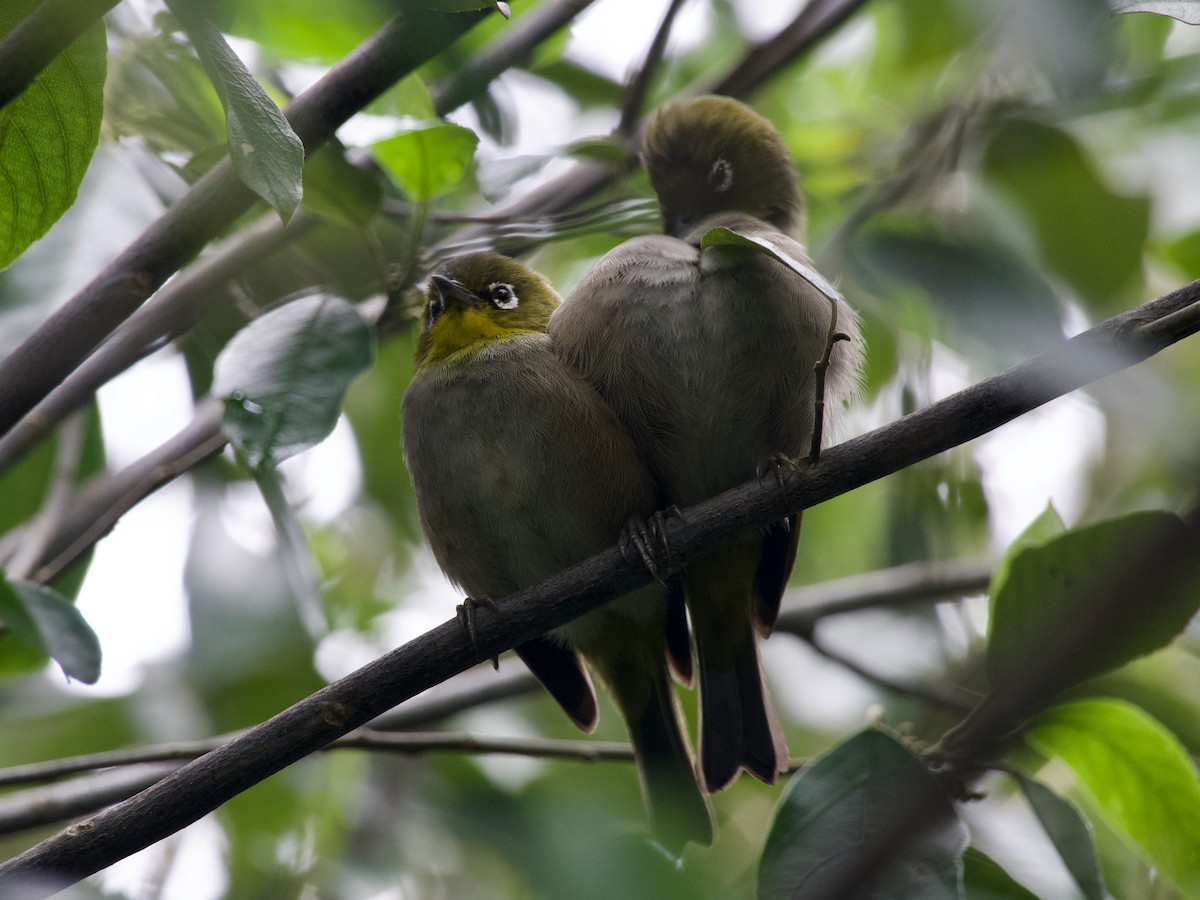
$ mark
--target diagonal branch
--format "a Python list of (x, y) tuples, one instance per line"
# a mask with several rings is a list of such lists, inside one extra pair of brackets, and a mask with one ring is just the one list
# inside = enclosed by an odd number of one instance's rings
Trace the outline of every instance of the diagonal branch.
[[(0, 362), (0, 434), (7, 433), (17, 421), (84, 360), (106, 336), (203, 247), (251, 206), (256, 196), (239, 181), (227, 156), (204, 176), (177, 202), (91, 281)], [(345, 121), (399, 79), (427, 61), (482, 19), (487, 12), (447, 13), (419, 10), (400, 13), (287, 107), (285, 113), (309, 156), (327, 141)]]
[(862, 7), (868, 0), (811, 0), (791, 23), (769, 40), (752, 48), (735, 68), (711, 88), (711, 92), (738, 97), (752, 93), (778, 69), (805, 53)]
[(469, 65), (460, 69), (448, 80), (432, 87), (430, 93), (436, 113), (443, 116), (477, 97), (501, 73), (512, 67), (526, 62), (538, 45), (565, 26), (596, 0), (558, 0), (543, 5), (518, 18), (506, 29), (503, 37), (484, 47), (473, 57)]
[[(503, 615), (482, 610), (477, 649), (453, 619), (323, 689), (172, 774), (149, 789), (80, 825), (51, 837), (0, 866), (0, 891), (36, 880), (36, 890), (59, 890), (185, 827), (244, 790), (410, 698), (485, 658), (531, 639), (649, 581), (649, 573), (613, 547), (503, 601)], [(1200, 329), (1200, 284), (1199, 280), (1161, 298), (1117, 316), (1028, 361), (884, 427), (828, 450), (816, 464), (782, 472), (783, 488), (756, 479), (686, 510), (683, 522), (672, 518), (665, 524), (672, 563), (677, 566), (711, 551), (722, 543), (974, 439), (1055, 398), (1136, 363)]]

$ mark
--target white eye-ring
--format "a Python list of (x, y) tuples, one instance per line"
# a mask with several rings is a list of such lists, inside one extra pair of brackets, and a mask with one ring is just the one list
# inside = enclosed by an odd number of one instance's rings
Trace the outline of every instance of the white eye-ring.
[(492, 304), (498, 309), (509, 310), (516, 308), (520, 303), (515, 289), (511, 284), (503, 283), (493, 283), (488, 286)]
[(719, 193), (723, 193), (732, 187), (734, 175), (733, 165), (725, 159), (719, 157), (714, 162), (709, 173), (709, 181), (715, 191)]

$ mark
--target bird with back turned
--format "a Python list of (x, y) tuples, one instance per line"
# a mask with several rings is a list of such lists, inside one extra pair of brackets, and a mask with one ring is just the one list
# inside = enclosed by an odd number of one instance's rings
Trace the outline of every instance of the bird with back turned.
[[(836, 302), (838, 330), (850, 339), (836, 346), (826, 373), (826, 405), (832, 414), (856, 391), (863, 355), (855, 312), (816, 274), (799, 240), (804, 205), (795, 170), (782, 138), (769, 122), (735, 99), (705, 97), (662, 109), (645, 129), (642, 156), (660, 205), (666, 234), (632, 238), (609, 252), (581, 280), (551, 318), (548, 330), (561, 357), (603, 395), (629, 432), (669, 503), (685, 508), (749, 479), (807, 451), (813, 434), (816, 393), (814, 367), (830, 340), (832, 308)], [(698, 748), (705, 785), (711, 792), (725, 787), (743, 770), (768, 783), (787, 765), (786, 745), (764, 684), (756, 636), (769, 634), (796, 557), (799, 515), (746, 536), (686, 565), (684, 582), (699, 671), (700, 734)], [(723, 227), (747, 239), (765, 243), (808, 270), (810, 277), (758, 250), (725, 244), (701, 247), (705, 233)]]

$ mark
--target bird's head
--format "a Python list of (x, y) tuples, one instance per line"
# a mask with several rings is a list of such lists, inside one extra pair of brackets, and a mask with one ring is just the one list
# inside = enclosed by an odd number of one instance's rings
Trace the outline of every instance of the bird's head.
[(804, 204), (793, 165), (781, 136), (770, 122), (737, 100), (718, 96), (705, 96), (689, 102), (669, 105), (658, 112), (646, 128), (643, 138), (642, 156), (663, 213), (665, 232), (679, 238), (704, 218), (716, 213), (737, 212), (752, 215), (789, 234), (799, 231)]
[(561, 301), (551, 285), (541, 274), (510, 258), (489, 251), (457, 256), (446, 261), (430, 276), (423, 326), (417, 346), (416, 363), (418, 369), (524, 334), (544, 332), (551, 313)]

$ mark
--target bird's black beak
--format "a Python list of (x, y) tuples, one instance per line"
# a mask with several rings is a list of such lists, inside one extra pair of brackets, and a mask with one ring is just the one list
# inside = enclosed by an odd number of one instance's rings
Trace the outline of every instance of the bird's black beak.
[(690, 230), (695, 221), (693, 216), (676, 210), (663, 209), (663, 227), (664, 233), (672, 237), (681, 238)]
[(431, 289), (428, 298), (429, 323), (431, 324), (451, 305), (478, 302), (476, 295), (459, 282), (438, 274), (433, 274), (430, 278)]

